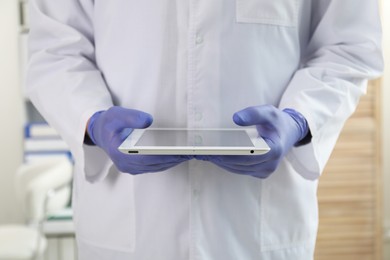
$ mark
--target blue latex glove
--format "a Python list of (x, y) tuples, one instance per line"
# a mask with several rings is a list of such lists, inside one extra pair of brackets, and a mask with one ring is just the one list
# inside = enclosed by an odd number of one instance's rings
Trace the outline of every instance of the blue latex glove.
[(90, 119), (87, 128), (88, 134), (92, 142), (104, 150), (111, 159), (119, 171), (134, 174), (138, 174), (163, 171), (175, 166), (191, 158), (187, 156), (172, 156), (164, 155), (160, 156), (148, 155), (128, 155), (119, 151), (118, 148), (127, 136), (131, 133), (134, 128), (145, 128), (150, 126), (153, 120), (151, 115), (137, 110), (121, 108), (116, 106), (104, 111), (96, 112)]
[[(291, 109), (286, 109), (282, 111), (270, 105), (249, 107), (234, 114), (233, 119), (235, 123), (241, 126), (256, 126), (259, 135), (264, 139), (271, 149), (268, 153), (262, 155), (248, 156), (208, 156), (206, 159), (226, 170), (234, 173), (255, 176), (253, 177), (265, 178), (275, 171), (281, 160), (293, 146), (306, 137), (309, 131), (307, 123), (303, 116), (297, 112)], [(199, 158), (204, 160), (206, 158)]]

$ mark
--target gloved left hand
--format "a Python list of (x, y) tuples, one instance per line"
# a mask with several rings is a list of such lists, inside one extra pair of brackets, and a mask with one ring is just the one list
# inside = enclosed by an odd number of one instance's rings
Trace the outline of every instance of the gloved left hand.
[(264, 139), (271, 149), (268, 153), (261, 155), (235, 156), (209, 156), (198, 159), (208, 160), (226, 170), (234, 173), (255, 176), (253, 177), (266, 178), (276, 170), (281, 160), (295, 144), (307, 136), (309, 129), (306, 121), (302, 115), (296, 111), (291, 109), (280, 110), (270, 105), (249, 107), (234, 114), (233, 119), (235, 123), (241, 126), (256, 126), (259, 135)]

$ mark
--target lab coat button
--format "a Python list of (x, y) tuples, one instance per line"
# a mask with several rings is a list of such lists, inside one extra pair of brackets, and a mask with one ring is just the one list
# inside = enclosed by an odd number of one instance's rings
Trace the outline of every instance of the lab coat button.
[(195, 115), (195, 119), (196, 121), (200, 121), (203, 117), (202, 113), (200, 112), (196, 112)]
[(197, 189), (193, 189), (193, 196), (194, 198), (198, 197), (199, 193), (199, 190)]
[(195, 135), (194, 141), (195, 145), (202, 145), (203, 141), (203, 140), (202, 136), (198, 135)]
[(203, 37), (202, 37), (199, 35), (197, 35), (196, 40), (196, 44), (201, 44), (203, 41)]

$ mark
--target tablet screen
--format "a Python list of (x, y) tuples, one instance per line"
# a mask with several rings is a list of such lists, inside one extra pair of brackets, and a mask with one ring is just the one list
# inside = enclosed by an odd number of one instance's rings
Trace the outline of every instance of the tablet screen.
[(245, 130), (236, 130), (232, 131), (222, 130), (174, 130), (159, 130), (147, 129), (135, 145), (136, 146), (188, 146), (231, 147), (240, 147), (244, 146), (249, 147), (253, 147), (253, 144)]

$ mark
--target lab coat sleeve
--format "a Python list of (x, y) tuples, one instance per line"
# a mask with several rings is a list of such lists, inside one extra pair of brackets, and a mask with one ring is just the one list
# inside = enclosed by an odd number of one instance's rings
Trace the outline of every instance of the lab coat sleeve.
[(348, 118), (355, 110), (360, 97), (366, 92), (367, 80), (378, 77), (382, 71), (383, 65), (381, 47), (381, 29), (377, 1), (357, 0), (323, 0), (319, 1), (313, 1), (312, 12), (311, 37), (303, 52), (302, 64), (293, 77), (281, 99), (280, 108), (293, 108), (302, 113), (308, 122), (312, 136), (311, 144), (293, 148), (286, 158), (304, 178), (314, 180), (318, 178), (323, 170), (328, 160), (344, 124)]
[(97, 147), (88, 147), (83, 144), (85, 129), (87, 121), (94, 112), (112, 107), (112, 100), (103, 77), (95, 62), (95, 50), (93, 38), (93, 26), (91, 17), (93, 13), (93, 0), (71, 0), (63, 1), (41, 0), (29, 0), (30, 28), (28, 47), (29, 53), (29, 61), (26, 78), (26, 92), (33, 103), (49, 124), (58, 130), (62, 137), (69, 145), (76, 162), (76, 167), (81, 167), (85, 173), (87, 180), (91, 182), (97, 181), (103, 178), (105, 173), (112, 164), (104, 152)]

